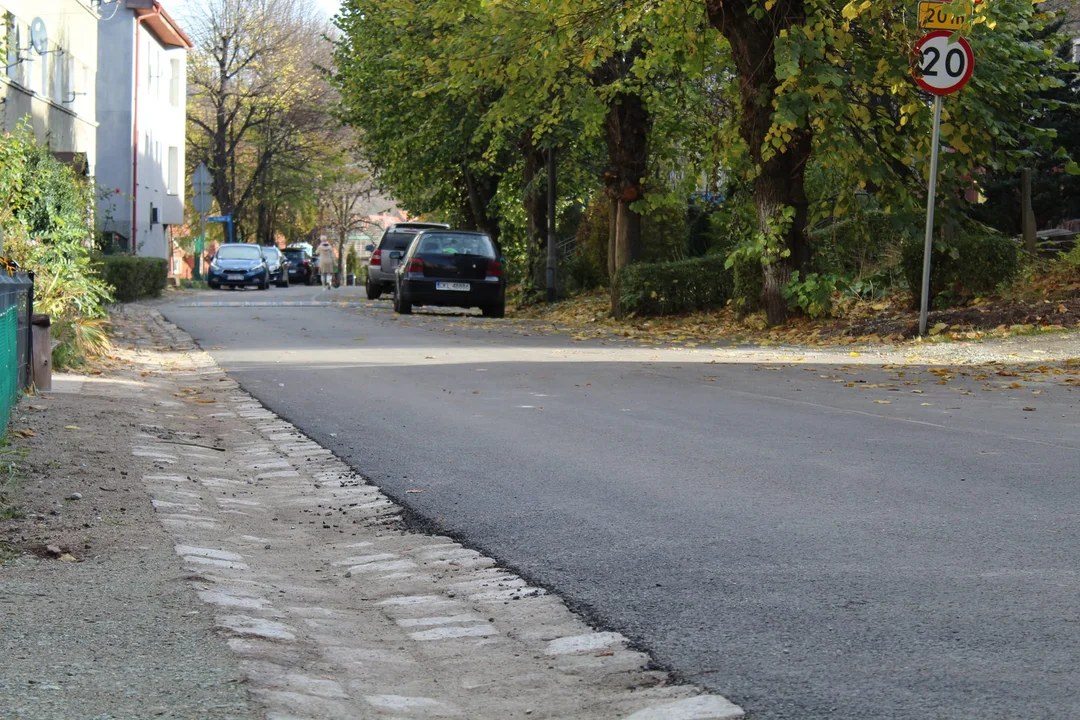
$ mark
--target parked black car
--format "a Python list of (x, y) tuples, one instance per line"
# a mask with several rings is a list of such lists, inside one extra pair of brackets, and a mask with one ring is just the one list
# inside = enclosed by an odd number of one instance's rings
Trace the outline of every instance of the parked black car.
[(289, 283), (289, 270), (290, 262), (287, 256), (283, 254), (281, 250), (274, 246), (265, 246), (262, 248), (267, 261), (271, 280), (277, 287), (288, 287)]
[(262, 248), (258, 245), (242, 243), (230, 243), (221, 245), (211, 261), (207, 278), (209, 287), (215, 289), (224, 286), (255, 286), (262, 290), (268, 289), (270, 282), (270, 271)]
[(310, 286), (314, 282), (316, 270), (309, 250), (305, 247), (286, 247), (283, 252), (289, 261), (288, 276), (290, 282), (303, 283)]
[(478, 306), (485, 317), (502, 318), (505, 313), (505, 276), (495, 243), (485, 233), (459, 230), (425, 230), (417, 235), (406, 252), (390, 251), (397, 262), (394, 308), (400, 314), (411, 314), (413, 305), (431, 305), (469, 308)]
[(368, 272), (365, 290), (368, 299), (378, 299), (384, 291), (393, 291), (396, 282), (395, 273), (397, 266), (397, 259), (391, 255), (395, 252), (404, 253), (418, 233), (426, 229), (449, 229), (448, 224), (407, 222), (393, 224), (384, 232), (378, 246), (373, 252), (369, 260)]

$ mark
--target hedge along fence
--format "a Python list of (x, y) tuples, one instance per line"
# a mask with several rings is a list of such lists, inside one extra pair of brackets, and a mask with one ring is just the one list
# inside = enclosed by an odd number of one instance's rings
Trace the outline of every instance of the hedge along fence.
[(129, 302), (140, 299), (160, 296), (166, 285), (168, 273), (168, 267), (166, 259), (117, 255), (101, 257), (100, 271), (102, 278), (115, 289), (114, 298), (117, 302)]
[(673, 314), (720, 308), (726, 305), (732, 295), (733, 280), (731, 270), (725, 268), (725, 256), (716, 255), (680, 261), (650, 264), (636, 264), (624, 267), (620, 275), (621, 298), (625, 311), (640, 316)]

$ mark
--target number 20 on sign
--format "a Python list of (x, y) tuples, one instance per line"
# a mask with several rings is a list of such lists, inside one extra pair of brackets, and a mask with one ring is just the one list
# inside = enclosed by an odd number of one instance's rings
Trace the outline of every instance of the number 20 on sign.
[(974, 55), (968, 42), (962, 37), (953, 38), (952, 33), (947, 30), (937, 30), (927, 34), (915, 46), (917, 61), (913, 68), (913, 79), (922, 89), (935, 96), (934, 105), (924, 255), (919, 329), (920, 337), (926, 334), (932, 244), (942, 102), (942, 97), (960, 90), (972, 76), (974, 65)]

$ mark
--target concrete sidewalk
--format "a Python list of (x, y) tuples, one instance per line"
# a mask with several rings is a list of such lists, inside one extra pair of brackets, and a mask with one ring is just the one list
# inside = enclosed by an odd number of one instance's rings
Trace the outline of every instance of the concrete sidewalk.
[[(218, 650), (229, 649), (237, 673), (246, 685), (253, 713), (269, 718), (554, 718), (713, 719), (742, 717), (743, 711), (723, 698), (670, 682), (668, 674), (649, 669), (649, 657), (630, 648), (618, 633), (596, 631), (568, 610), (561, 601), (450, 539), (409, 531), (398, 507), (327, 451), (253, 400), (183, 333), (150, 308), (134, 306), (115, 317), (122, 366), (73, 389), (112, 399), (136, 420), (129, 432), (111, 436), (108, 422), (86, 429), (88, 447), (104, 445), (128, 456), (145, 494), (127, 502), (157, 511), (144, 519), (143, 547), (172, 545), (171, 586), (212, 620)], [(170, 709), (166, 698), (143, 698), (168, 717), (243, 717), (243, 708), (225, 707), (188, 714)], [(68, 566), (67, 583), (79, 588), (81, 563)], [(154, 604), (160, 599), (145, 593), (131, 602)], [(95, 717), (141, 717), (123, 712)], [(30, 705), (24, 717), (66, 717), (34, 714)], [(0, 686), (0, 706), (6, 707), (6, 690)], [(125, 633), (122, 617), (111, 632)]]

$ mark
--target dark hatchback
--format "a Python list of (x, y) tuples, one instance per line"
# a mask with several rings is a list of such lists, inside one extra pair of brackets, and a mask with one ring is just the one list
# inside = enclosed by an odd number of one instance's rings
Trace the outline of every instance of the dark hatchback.
[(394, 309), (401, 314), (411, 314), (413, 305), (425, 305), (468, 308), (479, 307), (485, 317), (503, 317), (505, 313), (505, 277), (496, 247), (488, 235), (481, 232), (442, 229), (421, 231), (404, 252), (392, 251), (398, 261), (395, 284)]
[(290, 261), (287, 256), (283, 254), (279, 248), (272, 246), (265, 246), (262, 248), (267, 261), (270, 272), (271, 281), (278, 287), (288, 287), (289, 283), (289, 271)]
[(207, 278), (209, 287), (215, 289), (220, 287), (255, 286), (262, 290), (268, 289), (270, 284), (270, 271), (262, 249), (259, 245), (240, 243), (222, 244), (211, 261)]
[(288, 278), (290, 282), (304, 283), (306, 285), (311, 285), (314, 281), (315, 270), (311, 255), (306, 248), (302, 248), (286, 247), (283, 252), (289, 262), (288, 273)]

